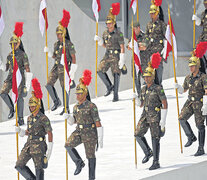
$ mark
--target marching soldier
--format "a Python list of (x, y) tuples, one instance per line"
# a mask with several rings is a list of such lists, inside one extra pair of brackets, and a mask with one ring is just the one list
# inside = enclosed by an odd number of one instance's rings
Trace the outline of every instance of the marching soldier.
[[(166, 27), (167, 26), (164, 21), (164, 17), (163, 12), (161, 6), (162, 1), (159, 0), (155, 2), (153, 1), (152, 0), (152, 4), (150, 7), (150, 12), (149, 10), (150, 16), (152, 21), (149, 22), (146, 27), (145, 39), (144, 43), (140, 43), (140, 50), (148, 51), (147, 52), (149, 56), (149, 57), (153, 54), (158, 52), (161, 53), (164, 47), (164, 41), (165, 37)], [(155, 82), (160, 85), (161, 85), (162, 81), (163, 69), (163, 59), (164, 61), (163, 57), (162, 60), (158, 69), (156, 69), (156, 71)]]
[[(56, 33), (58, 41), (54, 44), (54, 50), (52, 58), (56, 61), (49, 75), (48, 81), (46, 85), (46, 89), (47, 89), (52, 99), (54, 104), (50, 111), (52, 111), (56, 110), (61, 104), (61, 102), (59, 98), (55, 88), (54, 85), (56, 83), (57, 79), (59, 79), (61, 87), (62, 87), (63, 101), (63, 105), (65, 101), (64, 98), (65, 98), (64, 93), (64, 67), (61, 63), (61, 60), (63, 48), (63, 37), (65, 37), (65, 49), (67, 61), (69, 68), (69, 72), (71, 80), (72, 80), (70, 85), (72, 89), (75, 85), (74, 82), (75, 73), (77, 69), (76, 58), (75, 54), (76, 52), (73, 44), (70, 39), (69, 32), (68, 34), (68, 29), (63, 26), (63, 21), (62, 19), (59, 23), (58, 27), (56, 29)], [(69, 95), (70, 94), (66, 93), (66, 109), (69, 114), (69, 108)], [(44, 52), (48, 52), (50, 50), (46, 47), (45, 46)], [(61, 116), (65, 112), (65, 108), (63, 108), (62, 112), (60, 114)], [(69, 18), (68, 21), (69, 23)]]
[[(29, 109), (31, 113), (27, 120), (27, 128), (26, 130), (22, 129), (18, 126), (19, 127), (15, 127), (15, 131), (23, 138), (26, 134), (28, 137), (27, 141), (24, 146), (18, 159), (15, 167), (18, 172), (26, 179), (33, 180), (44, 180), (44, 172), (43, 168), (47, 168), (47, 163), (51, 155), (53, 144), (53, 139), (52, 128), (50, 122), (50, 121), (41, 111), (41, 103), (42, 93), (41, 89), (40, 84), (37, 79), (33, 79), (32, 84), (34, 91), (32, 92), (32, 96), (29, 101)], [(32, 158), (34, 163), (36, 172), (36, 176), (34, 175), (28, 166), (26, 166), (27, 162)], [(48, 134), (48, 145), (47, 147), (45, 135)]]
[(88, 160), (89, 164), (89, 180), (94, 180), (95, 178), (95, 170), (96, 162), (95, 151), (97, 143), (97, 139), (101, 148), (103, 147), (103, 127), (101, 126), (100, 119), (98, 114), (98, 110), (95, 104), (86, 99), (87, 93), (87, 87), (90, 83), (91, 79), (91, 73), (89, 70), (85, 70), (83, 76), (80, 80), (80, 84), (76, 87), (76, 94), (78, 102), (74, 107), (73, 110), (73, 115), (69, 114), (64, 114), (65, 119), (67, 119), (67, 120), (70, 125), (77, 124), (76, 130), (72, 133), (68, 139), (65, 144), (65, 147), (71, 158), (74, 162), (76, 165), (76, 169), (74, 173), (74, 175), (76, 175), (80, 173), (85, 164), (75, 148), (77, 146), (81, 144), (82, 143), (84, 144), (86, 156)]
[[(135, 33), (138, 45), (139, 47), (139, 44), (143, 42), (145, 38), (145, 34), (144, 33), (140, 28), (140, 23), (138, 22), (134, 22), (133, 25), (133, 29)], [(147, 53), (145, 52), (147, 51), (140, 50), (141, 65), (141, 69), (144, 70), (147, 68), (149, 58)], [(136, 72), (135, 73), (135, 84), (138, 95), (140, 95), (141, 91), (141, 81), (142, 73), (140, 69), (137, 77)], [(132, 50), (131, 49), (128, 43), (128, 50)], [(129, 42), (130, 44), (130, 41)]]
[[(125, 49), (124, 48), (124, 40), (123, 33), (118, 30), (117, 27), (116, 21), (116, 17), (119, 13), (120, 8), (120, 4), (119, 3), (115, 3), (111, 5), (114, 8), (110, 8), (108, 16), (106, 21), (107, 29), (103, 34), (102, 38), (98, 37), (100, 36), (95, 35), (94, 40), (98, 42), (99, 46), (106, 48), (105, 56), (103, 58), (100, 63), (98, 67), (98, 74), (101, 79), (105, 85), (107, 89), (106, 94), (105, 92), (104, 96), (108, 96), (113, 90), (114, 92), (113, 102), (115, 102), (119, 100), (118, 95), (118, 91), (120, 78), (121, 70), (123, 67), (125, 62), (124, 53)], [(105, 73), (107, 72), (110, 67), (114, 78), (114, 86), (111, 82), (107, 74)]]
[[(188, 139), (187, 144), (186, 142), (185, 147), (189, 147), (192, 143), (196, 141), (197, 139), (192, 130), (190, 125), (187, 120), (194, 114), (195, 118), (196, 127), (198, 128), (198, 139), (199, 143), (198, 150), (194, 155), (195, 156), (200, 156), (206, 153), (204, 152), (205, 134), (205, 127), (204, 123), (205, 119), (205, 115), (207, 115), (207, 75), (199, 71), (200, 63), (199, 57), (192, 55), (192, 56), (189, 60), (189, 65), (188, 63), (191, 73), (191, 74), (187, 76), (186, 77), (182, 86), (177, 83), (175, 83), (175, 88), (177, 88), (179, 93), (182, 94), (186, 92), (188, 89), (188, 98), (184, 105), (182, 109), (179, 117), (179, 121)], [(198, 45), (195, 52), (195, 55), (197, 51), (198, 53)], [(204, 56), (202, 54), (200, 57)]]
[[(30, 71), (30, 69), (28, 57), (26, 53), (25, 52), (22, 41), (20, 39), (23, 33), (22, 31), (23, 23), (19, 22), (18, 21), (15, 25), (15, 29), (13, 35), (10, 40), (10, 44), (12, 49), (12, 43), (14, 47), (14, 55), (16, 59), (22, 78), (21, 83), (18, 89), (18, 98), (17, 102), (18, 118), (18, 122), (20, 126), (24, 124), (23, 112), (24, 110), (24, 101), (23, 97), (27, 96), (27, 91), (29, 91), (31, 84), (32, 75), (33, 75)], [(13, 52), (11, 52), (7, 57), (7, 61), (5, 66), (1, 60), (0, 61), (0, 69), (4, 71), (9, 71), (9, 73), (5, 81), (4, 82), (2, 89), (1, 87), (0, 95), (9, 108), (10, 110), (8, 117), (8, 119), (11, 119), (14, 115), (15, 110), (14, 109), (14, 105), (9, 95), (9, 93), (12, 88), (12, 84), (13, 66), (14, 68), (13, 61)], [(25, 84), (25, 79), (26, 81), (26, 87)]]
[[(163, 89), (162, 86), (158, 85), (154, 83), (155, 73), (155, 68), (158, 68), (159, 63), (157, 67), (155, 65), (155, 61), (159, 62), (161, 59), (160, 55), (157, 53), (152, 55), (152, 59), (148, 66), (145, 70), (143, 75), (146, 83), (146, 85), (142, 88), (141, 93), (140, 99), (138, 99), (138, 103), (137, 104), (141, 107), (143, 107), (143, 112), (139, 121), (136, 129), (135, 134), (136, 139), (143, 151), (145, 155), (145, 156), (142, 161), (142, 163), (146, 163), (153, 155), (153, 163), (149, 170), (153, 170), (159, 168), (160, 168), (159, 160), (160, 144), (160, 138), (164, 135), (166, 118), (167, 114), (167, 100)], [(152, 146), (153, 152), (151, 149), (148, 144), (146, 139), (144, 136), (147, 131), (149, 127), (150, 129), (152, 140)]]

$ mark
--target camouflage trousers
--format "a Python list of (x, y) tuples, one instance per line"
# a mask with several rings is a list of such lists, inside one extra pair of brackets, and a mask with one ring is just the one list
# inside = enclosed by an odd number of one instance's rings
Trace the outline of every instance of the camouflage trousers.
[(119, 74), (121, 73), (121, 69), (120, 71), (118, 63), (119, 62), (119, 58), (115, 56), (111, 55), (107, 56), (105, 56), (101, 61), (98, 67), (98, 72), (100, 72), (100, 71), (104, 73), (106, 73), (111, 66), (112, 75), (113, 74), (117, 73)]
[(147, 114), (142, 114), (142, 115), (137, 125), (135, 132), (135, 136), (138, 136), (143, 137), (147, 132), (150, 127), (151, 136), (152, 138), (156, 138), (156, 139), (160, 138), (160, 128), (159, 124), (160, 118), (157, 116), (153, 117), (156, 119), (153, 120), (150, 118), (145, 115)]
[(87, 159), (91, 158), (95, 158), (95, 152), (97, 141), (97, 136), (98, 135), (94, 134), (96, 136), (90, 136), (93, 134), (87, 134), (83, 133), (78, 130), (75, 130), (70, 136), (67, 140), (65, 144), (66, 147), (69, 147), (74, 148), (79, 145), (83, 143), (84, 145), (86, 155)]
[[(43, 167), (42, 160), (46, 151), (46, 146), (44, 146), (43, 150), (42, 147), (40, 147), (40, 144), (34, 144), (30, 145), (27, 143), (26, 143), (20, 154), (19, 158), (16, 163), (16, 167), (22, 167), (26, 165), (28, 161), (32, 158), (33, 161), (36, 169), (43, 169)], [(44, 143), (43, 141), (42, 143)]]
[(202, 115), (202, 113), (201, 109), (203, 105), (204, 104), (200, 101), (195, 101), (195, 102), (188, 100), (187, 100), (183, 107), (179, 116), (179, 121), (186, 121), (194, 114), (196, 126), (197, 128), (201, 126), (204, 126), (205, 116)]
[(55, 64), (51, 70), (49, 75), (47, 84), (52, 85), (50, 86), (54, 86), (55, 82), (56, 84), (57, 79), (59, 79), (60, 84), (63, 89), (64, 85), (64, 69), (63, 65), (57, 64)]
[(207, 41), (207, 32), (202, 32), (199, 37), (197, 41), (196, 40), (196, 45), (200, 43), (198, 42), (203, 42)]

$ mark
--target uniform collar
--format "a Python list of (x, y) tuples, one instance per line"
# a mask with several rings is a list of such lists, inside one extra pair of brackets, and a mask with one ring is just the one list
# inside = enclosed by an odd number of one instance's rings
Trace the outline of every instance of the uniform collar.
[(39, 118), (41, 115), (42, 114), (40, 110), (39, 110), (38, 114), (35, 116), (33, 116), (33, 113), (31, 117), (34, 118)]
[(200, 77), (202, 73), (199, 71), (197, 75), (194, 77), (192, 72), (190, 76), (192, 78), (199, 78)]

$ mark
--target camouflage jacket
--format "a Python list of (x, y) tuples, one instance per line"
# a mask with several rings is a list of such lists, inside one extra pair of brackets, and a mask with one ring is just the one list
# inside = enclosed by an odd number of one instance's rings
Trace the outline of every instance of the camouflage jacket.
[(207, 9), (202, 13), (201, 18), (201, 25), (203, 28), (203, 30), (197, 41), (197, 45), (200, 41), (207, 41)]
[(144, 86), (141, 91), (140, 99), (144, 106), (143, 111), (144, 114), (145, 112), (147, 116), (153, 116), (157, 115), (160, 110), (162, 106), (162, 101), (165, 100), (166, 100), (166, 98), (164, 90), (162, 87), (153, 83), (148, 89), (147, 85)]
[[(15, 50), (14, 54), (18, 65), (18, 69), (19, 68), (21, 73), (23, 77), (24, 80), (24, 71), (26, 66), (29, 66), (29, 62), (27, 54), (20, 49), (18, 48), (19, 49)], [(10, 69), (9, 70), (9, 74), (7, 79), (8, 79), (12, 80), (13, 66), (13, 54), (11, 51), (7, 57), (6, 70)]]
[(201, 72), (200, 72), (195, 76), (197, 77), (193, 77), (193, 75), (191, 74), (187, 76), (186, 77), (184, 81), (183, 86), (184, 90), (189, 90), (189, 97), (199, 98), (203, 98), (202, 97), (205, 93), (205, 89), (207, 89), (207, 75)]
[(37, 115), (35, 117), (32, 115), (29, 116), (27, 120), (27, 124), (28, 138), (28, 142), (33, 143), (31, 144), (39, 143), (44, 140), (45, 136), (48, 133), (46, 132), (52, 131), (52, 128), (50, 122), (51, 121), (47, 118), (48, 117), (39, 111)]
[(104, 55), (109, 55), (111, 50), (114, 53), (110, 53), (115, 55), (117, 54), (118, 56), (121, 50), (120, 45), (123, 44), (124, 44), (124, 38), (123, 33), (119, 31), (116, 29), (112, 32), (107, 31), (109, 30), (104, 31), (102, 38), (103, 38), (103, 42), (106, 47), (106, 54)]
[[(63, 43), (62, 43), (59, 41), (58, 41), (54, 44), (54, 48), (53, 57), (55, 60), (55, 64), (60, 64), (61, 60), (62, 53), (63, 47)], [(66, 56), (69, 67), (72, 61), (72, 59), (71, 54), (75, 54), (76, 52), (74, 46), (72, 42), (66, 39), (65, 40), (65, 44)]]

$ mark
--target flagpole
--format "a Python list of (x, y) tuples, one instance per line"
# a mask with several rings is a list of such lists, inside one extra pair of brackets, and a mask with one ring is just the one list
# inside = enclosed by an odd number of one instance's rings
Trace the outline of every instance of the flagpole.
[[(17, 154), (17, 161), (19, 158), (19, 147), (18, 144), (19, 146), (18, 136), (18, 132), (16, 132), (16, 140)], [(16, 127), (18, 127), (18, 119), (17, 121), (18, 116), (17, 107), (17, 102), (15, 105), (15, 110), (16, 114), (15, 112), (16, 116)], [(13, 61), (13, 69), (14, 67), (14, 58), (15, 60), (14, 51), (14, 43), (12, 43), (12, 47)], [(17, 170), (17, 174), (18, 180), (19, 180), (19, 173)]]
[[(193, 22), (193, 50), (195, 47), (195, 19)], [(196, 0), (194, 0), (194, 16), (196, 13)]]
[[(98, 41), (96, 41), (96, 66), (95, 70), (96, 68), (95, 75), (95, 94), (97, 98), (97, 73), (98, 59)], [(98, 22), (96, 22), (96, 35), (98, 35)]]
[[(172, 34), (172, 28), (171, 19), (169, 5), (168, 6), (168, 14), (169, 18), (170, 32), (171, 41), (172, 49), (173, 64), (174, 74), (174, 82), (177, 83), (176, 75), (175, 64), (174, 48)], [(183, 153), (182, 141), (181, 132), (180, 122), (178, 120), (179, 128), (180, 144), (181, 149), (181, 153)], [(176, 94), (177, 110), (178, 116), (179, 118), (179, 107), (178, 94), (178, 90), (176, 89), (175, 88)]]
[[(45, 8), (45, 43), (46, 47), (48, 47), (47, 34), (47, 8)], [(48, 52), (46, 52), (46, 65), (47, 79), (47, 83), (48, 81)], [(48, 111), (50, 112), (49, 96), (49, 93), (47, 90), (47, 94), (48, 106)]]
[[(135, 93), (135, 70), (134, 65), (135, 67), (134, 60), (134, 38), (133, 23), (133, 13), (132, 15), (132, 56), (133, 72), (133, 93)], [(135, 102), (135, 98), (133, 98), (133, 108), (134, 124), (134, 133), (136, 129), (136, 115)], [(134, 148), (135, 152), (135, 166), (137, 169), (137, 152), (136, 143), (136, 139), (134, 136), (134, 146), (135, 150)]]
[[(64, 64), (64, 108), (65, 106), (64, 110), (65, 108), (65, 113), (67, 113), (67, 112), (66, 105), (67, 107), (66, 102), (66, 97), (65, 82), (65, 62)], [(68, 158), (67, 149), (66, 152), (66, 180), (68, 180)], [(63, 35), (63, 48), (64, 52), (63, 50), (64, 54), (64, 62), (65, 60), (65, 55), (66, 57), (65, 48), (65, 35)], [(65, 141), (67, 141), (67, 119), (65, 119)]]
[(138, 4), (138, 0), (137, 1), (137, 22), (139, 22), (139, 11)]

